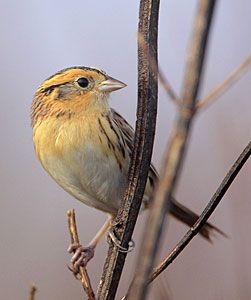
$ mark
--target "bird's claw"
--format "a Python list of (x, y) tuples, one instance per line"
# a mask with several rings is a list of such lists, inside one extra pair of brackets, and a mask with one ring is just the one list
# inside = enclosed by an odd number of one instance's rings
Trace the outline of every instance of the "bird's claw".
[(67, 251), (70, 253), (73, 253), (71, 260), (72, 267), (69, 267), (69, 268), (73, 273), (76, 276), (79, 272), (79, 268), (82, 266), (86, 266), (89, 261), (93, 258), (94, 254), (94, 248), (93, 246), (83, 247), (82, 245), (76, 244), (75, 245), (74, 243), (70, 245)]

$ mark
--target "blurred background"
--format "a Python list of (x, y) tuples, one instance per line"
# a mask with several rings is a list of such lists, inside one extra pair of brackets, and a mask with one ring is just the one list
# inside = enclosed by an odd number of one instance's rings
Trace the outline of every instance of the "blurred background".
[[(83, 299), (83, 290), (67, 268), (70, 258), (66, 251), (70, 240), (68, 232), (66, 212), (71, 206), (76, 209), (78, 228), (82, 243), (87, 244), (105, 220), (105, 215), (80, 203), (64, 192), (44, 171), (34, 155), (29, 113), (33, 94), (40, 83), (50, 75), (63, 68), (76, 65), (93, 66), (104, 69), (110, 75), (127, 83), (127, 88), (115, 93), (110, 103), (134, 125), (135, 119), (137, 84), (137, 50), (136, 41), (139, 1), (132, 0), (88, 1), (75, 0), (71, 1), (34, 1), (0, 0), (0, 29), (1, 43), (0, 54), (1, 66), (0, 81), (1, 93), (0, 128), (1, 132), (0, 163), (0, 188), (1, 192), (0, 213), (0, 299), (27, 299), (29, 287), (34, 282), (38, 288), (36, 300), (48, 299)], [(151, 286), (150, 299), (175, 299), (251, 299), (251, 223), (250, 219), (251, 211), (250, 195), (251, 189), (251, 165), (248, 161), (210, 220), (229, 235), (229, 239), (216, 237), (212, 245), (199, 237), (195, 238), (168, 270)], [(227, 171), (250, 139), (251, 134), (250, 71), (240, 81), (211, 106), (197, 117), (193, 131), (186, 159), (175, 196), (180, 201), (196, 211), (201, 212)], [(221, 81), (251, 52), (251, 1), (221, 0), (218, 4), (211, 35), (203, 84), (200, 95), (204, 96)], [(161, 1), (160, 18), (159, 49), (160, 65), (176, 92), (180, 91), (183, 75), (185, 55), (197, 1), (171, 1)], [(158, 121), (153, 160), (157, 168), (161, 166), (163, 154), (175, 114), (174, 106), (160, 87)], [(173, 247), (187, 229), (175, 220), (170, 220), (164, 235), (158, 261)], [(95, 257), (87, 267), (95, 290), (100, 277), (107, 248), (104, 238), (97, 248)], [(118, 294), (122, 297), (133, 275), (138, 252), (137, 246), (135, 251), (129, 254)], [(134, 238), (136, 245), (140, 245), (140, 237), (146, 218), (146, 212), (139, 219)]]

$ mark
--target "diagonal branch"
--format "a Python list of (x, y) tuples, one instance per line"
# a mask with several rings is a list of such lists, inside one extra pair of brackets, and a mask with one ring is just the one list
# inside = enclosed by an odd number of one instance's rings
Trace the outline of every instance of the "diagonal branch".
[(162, 273), (174, 260), (184, 249), (189, 243), (198, 233), (207, 221), (218, 205), (227, 191), (238, 174), (251, 155), (251, 141), (242, 152), (227, 174), (223, 180), (215, 193), (202, 213), (199, 218), (193, 226), (187, 232), (184, 236), (171, 252), (155, 269), (148, 282), (148, 284), (150, 283)]
[[(84, 290), (87, 295), (89, 300), (95, 300), (95, 297), (91, 284), (87, 271), (85, 267), (81, 266), (79, 272), (80, 276), (80, 280), (82, 284), (82, 286)], [(68, 219), (68, 224), (71, 238), (71, 242), (75, 244), (80, 244), (77, 231), (75, 216), (75, 212), (74, 209), (70, 209), (67, 213)]]
[(136, 268), (136, 273), (131, 285), (126, 299), (130, 300), (135, 299), (140, 300), (145, 299), (147, 292), (147, 282), (152, 270), (153, 263), (160, 238), (165, 217), (170, 207), (171, 199), (181, 168), (190, 132), (190, 126), (192, 122), (194, 114), (193, 114), (196, 103), (198, 90), (202, 74), (202, 70), (205, 54), (209, 31), (216, 1), (210, 0), (200, 0), (198, 6), (197, 14), (194, 25), (193, 33), (188, 51), (186, 68), (182, 93), (181, 101), (175, 126), (172, 131), (171, 137), (167, 151), (164, 170), (162, 170), (159, 184), (155, 193), (154, 201), (145, 230), (141, 249)]
[(251, 64), (251, 55), (249, 55), (235, 70), (230, 73), (230, 75), (217, 86), (216, 86), (214, 90), (209, 93), (205, 98), (199, 101), (198, 102), (196, 106), (196, 110), (203, 109), (214, 101), (229, 89), (237, 80), (241, 78), (245, 71), (247, 71)]
[[(157, 108), (157, 104), (158, 84), (157, 79), (158, 75), (157, 71), (150, 68), (147, 56), (139, 44), (138, 53), (138, 100), (136, 130), (133, 149), (129, 171), (129, 183), (123, 201), (113, 225), (112, 229), (115, 235), (121, 242), (121, 246), (127, 249), (130, 242), (140, 208), (144, 192), (151, 160), (155, 131)], [(120, 252), (117, 246), (111, 242), (111, 240), (98, 291), (98, 299), (102, 300), (109, 299), (114, 299), (121, 275), (127, 253)], [(157, 42), (158, 26), (159, 0), (141, 0), (139, 18), (139, 32), (147, 43), (147, 47), (154, 57), (157, 62)]]

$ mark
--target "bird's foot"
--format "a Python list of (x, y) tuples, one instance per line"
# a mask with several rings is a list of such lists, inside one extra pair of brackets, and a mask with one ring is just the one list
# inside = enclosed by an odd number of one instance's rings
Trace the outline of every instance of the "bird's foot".
[(113, 229), (109, 229), (108, 231), (108, 235), (116, 246), (117, 246), (119, 252), (126, 253), (128, 253), (132, 251), (135, 247), (135, 243), (132, 239), (129, 243), (128, 246), (128, 248), (123, 247), (122, 248), (121, 243), (115, 235), (113, 231), (111, 230)]
[(71, 261), (72, 266), (68, 268), (73, 272), (75, 276), (79, 273), (79, 269), (82, 265), (83, 266), (85, 267), (90, 260), (94, 257), (95, 247), (91, 246), (83, 247), (82, 245), (76, 244), (74, 244), (74, 243), (70, 245), (67, 251), (73, 254)]

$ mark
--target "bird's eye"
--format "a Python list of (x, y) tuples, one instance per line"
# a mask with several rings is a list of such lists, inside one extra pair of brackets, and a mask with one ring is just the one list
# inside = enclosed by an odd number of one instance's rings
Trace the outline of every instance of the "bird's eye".
[(82, 88), (87, 88), (89, 84), (89, 80), (87, 78), (83, 77), (79, 78), (77, 81), (78, 85)]

